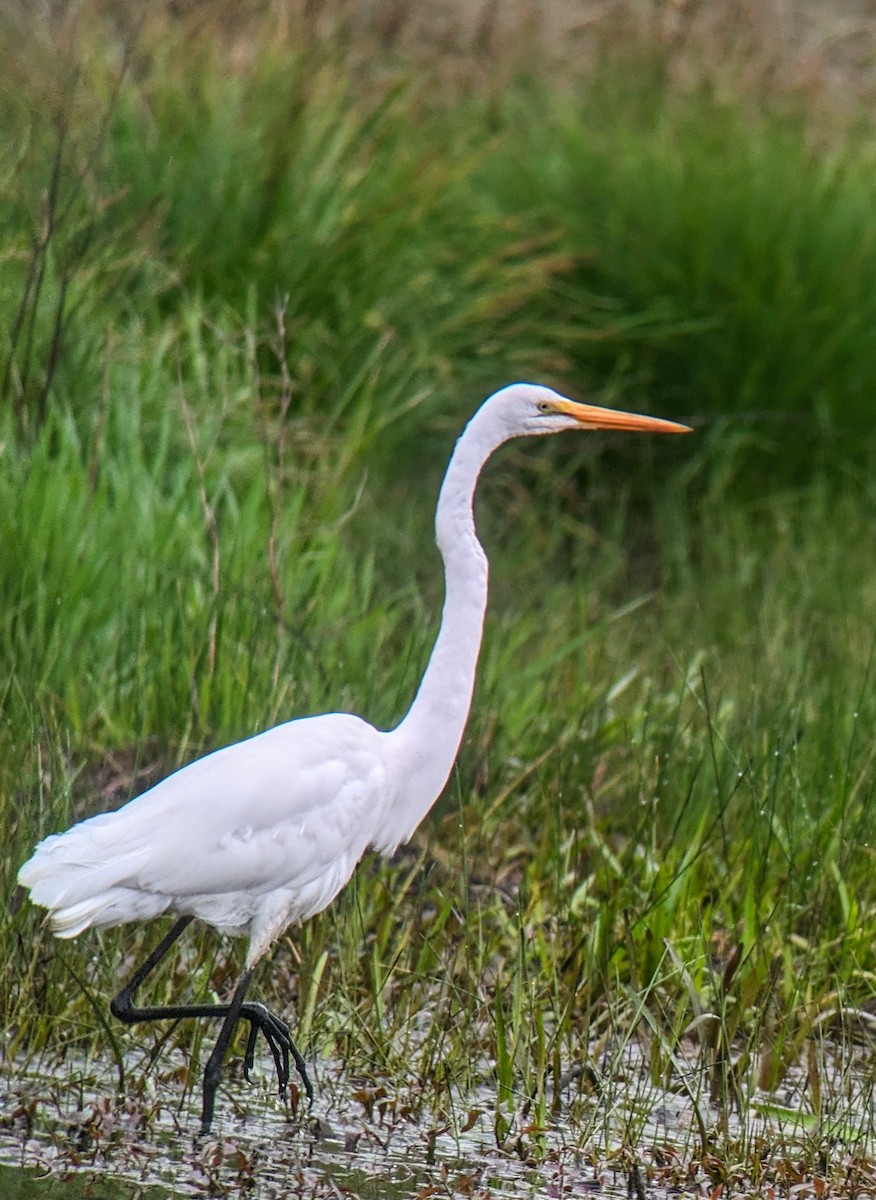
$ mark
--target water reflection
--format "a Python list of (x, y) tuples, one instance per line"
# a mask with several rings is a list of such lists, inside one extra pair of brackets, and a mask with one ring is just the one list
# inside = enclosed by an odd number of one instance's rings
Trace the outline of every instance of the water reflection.
[[(157, 1200), (163, 1196), (204, 1197), (239, 1195), (256, 1200), (350, 1196), (386, 1200), (422, 1200), (434, 1196), (503, 1200), (527, 1196), (629, 1196), (625, 1172), (598, 1170), (575, 1150), (568, 1130), (552, 1147), (540, 1142), (537, 1156), (527, 1156), (522, 1141), (503, 1151), (497, 1149), (491, 1115), (493, 1098), (487, 1094), (460, 1108), (459, 1122), (437, 1121), (379, 1090), (370, 1096), (342, 1087), (339, 1069), (334, 1087), (327, 1069), (314, 1111), (293, 1115), (278, 1103), (266, 1076), (263, 1090), (233, 1084), (223, 1094), (215, 1138), (196, 1139), (198, 1098), (188, 1089), (180, 1105), (179, 1072), (162, 1082), (148, 1077), (140, 1097), (116, 1097), (113, 1071), (97, 1063), (68, 1061), (60, 1072), (22, 1067), (4, 1086), (0, 1106), (0, 1195), (5, 1200), (80, 1200)], [(128, 1079), (137, 1078), (143, 1064), (132, 1061)]]
[[(319, 1094), (312, 1110), (286, 1108), (278, 1101), (267, 1073), (254, 1087), (233, 1079), (221, 1093), (214, 1137), (195, 1138), (199, 1122), (198, 1077), (181, 1050), (171, 1051), (159, 1073), (134, 1054), (126, 1065), (126, 1094), (116, 1095), (118, 1075), (110, 1064), (68, 1059), (61, 1069), (21, 1062), (9, 1064), (0, 1095), (0, 1193), (3, 1200), (155, 1200), (169, 1196), (208, 1198), (237, 1195), (252, 1200), (355, 1197), (406, 1200), (440, 1197), (499, 1200), (527, 1197), (667, 1198), (725, 1194), (759, 1194), (758, 1185), (768, 1182), (776, 1194), (808, 1198), (847, 1194), (850, 1169), (857, 1180), (873, 1179), (873, 1062), (868, 1046), (849, 1042), (821, 1046), (820, 1114), (813, 1114), (806, 1070), (794, 1067), (782, 1094), (750, 1094), (745, 1105), (721, 1107), (709, 1098), (709, 1072), (693, 1050), (675, 1054), (678, 1073), (669, 1087), (655, 1083), (643, 1050), (630, 1041), (596, 1083), (570, 1070), (561, 1096), (551, 1096), (544, 1127), (533, 1123), (531, 1097), (514, 1096), (499, 1117), (495, 1090), (487, 1087), (464, 1098), (445, 1092), (440, 1102), (451, 1111), (432, 1112), (422, 1083), (356, 1085), (338, 1063), (321, 1062)], [(845, 1190), (830, 1191), (830, 1185), (842, 1176)]]

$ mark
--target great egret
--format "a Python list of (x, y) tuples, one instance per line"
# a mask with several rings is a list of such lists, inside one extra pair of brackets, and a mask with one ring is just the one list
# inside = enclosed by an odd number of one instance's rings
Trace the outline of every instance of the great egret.
[[(223, 1059), (236, 1024), (245, 1019), (250, 1026), (244, 1061), (247, 1078), (259, 1030), (263, 1033), (274, 1058), (281, 1096), (288, 1083), (291, 1054), (310, 1100), (314, 1095), (304, 1062), (285, 1023), (260, 1004), (244, 1001), (253, 970), (270, 945), (289, 925), (318, 913), (340, 892), (368, 847), (388, 855), (410, 838), (444, 788), (456, 758), (470, 706), (487, 599), (488, 560), (477, 538), (473, 515), (473, 495), (483, 464), (500, 445), (515, 437), (545, 435), (573, 429), (688, 432), (681, 424), (570, 401), (546, 387), (516, 383), (493, 394), (477, 411), (458, 440), (443, 482), (436, 512), (436, 539), (444, 563), (446, 592), (439, 633), (421, 684), (409, 712), (395, 729), (381, 732), (356, 715), (333, 713), (290, 721), (193, 761), (115, 812), (97, 815), (42, 841), (17, 875), (35, 903), (48, 909), (55, 934), (72, 938), (87, 929), (177, 913), (177, 922), (111, 1003), (111, 1012), (125, 1023), (185, 1017), (222, 1018), (220, 1034), (204, 1071), (201, 1133), (209, 1132)], [(135, 1007), (136, 991), (195, 916), (224, 933), (250, 938), (244, 967), (229, 1004)]]

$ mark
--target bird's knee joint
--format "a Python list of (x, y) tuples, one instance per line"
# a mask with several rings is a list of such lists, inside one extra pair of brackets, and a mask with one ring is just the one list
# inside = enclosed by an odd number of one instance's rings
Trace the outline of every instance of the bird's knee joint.
[(112, 998), (109, 1004), (111, 1015), (115, 1018), (124, 1023), (133, 1023), (134, 1019), (131, 995), (124, 991)]

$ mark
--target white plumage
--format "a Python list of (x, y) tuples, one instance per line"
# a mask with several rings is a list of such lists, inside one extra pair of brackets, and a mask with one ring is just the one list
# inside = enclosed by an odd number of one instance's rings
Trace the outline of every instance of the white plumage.
[[(129, 1022), (179, 1016), (222, 1016), (221, 1035), (205, 1072), (202, 1131), (209, 1130), (221, 1064), (234, 1025), (241, 1017), (251, 1023), (246, 1062), (250, 1066), (256, 1030), (263, 1032), (274, 1055), (282, 1093), (288, 1078), (288, 1056), (291, 1051), (310, 1095), (306, 1071), (285, 1024), (244, 998), (253, 965), (290, 923), (308, 918), (326, 907), (343, 887), (368, 846), (388, 854), (409, 838), (444, 788), (459, 747), (470, 706), (487, 599), (487, 560), (475, 532), (472, 506), (475, 487), (484, 462), (497, 447), (512, 437), (551, 434), (566, 429), (617, 429), (684, 433), (686, 426), (569, 401), (547, 388), (518, 383), (496, 393), (481, 406), (457, 443), (443, 483), (436, 514), (436, 538), (445, 566), (446, 593), (440, 631), (420, 688), (407, 716), (393, 731), (381, 732), (353, 714), (328, 714), (288, 722), (190, 763), (114, 813), (97, 815), (41, 842), (17, 876), (36, 903), (48, 909), (56, 934), (71, 938), (91, 926), (107, 926), (174, 913), (181, 919), (113, 1002), (113, 1013)], [(245, 968), (230, 1005), (135, 1009), (134, 991), (194, 916), (226, 933), (250, 937)]]
[(247, 964), (251, 966), (290, 922), (305, 919), (325, 907), (343, 886), (373, 837), (390, 793), (380, 745), (385, 737), (361, 719), (345, 714), (331, 714), (289, 722), (192, 762), (117, 811), (92, 817), (63, 834), (47, 837), (18, 875), (35, 902), (50, 909), (53, 930), (61, 937), (73, 937), (89, 926), (106, 926), (158, 916), (169, 910), (202, 918), (224, 933), (251, 936)]

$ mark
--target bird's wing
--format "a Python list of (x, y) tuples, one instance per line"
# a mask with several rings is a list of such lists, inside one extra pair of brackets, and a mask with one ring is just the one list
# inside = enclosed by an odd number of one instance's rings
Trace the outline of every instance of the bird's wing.
[(366, 848), (386, 787), (378, 732), (358, 718), (340, 713), (293, 721), (194, 761), (116, 812), (95, 817), (60, 836), (72, 848), (74, 835), (82, 845), (75, 851), (79, 864), (114, 874), (114, 884), (171, 898), (249, 892), (257, 896), (281, 887), (305, 888), (330, 870), (336, 859), (353, 857), (349, 871)]

